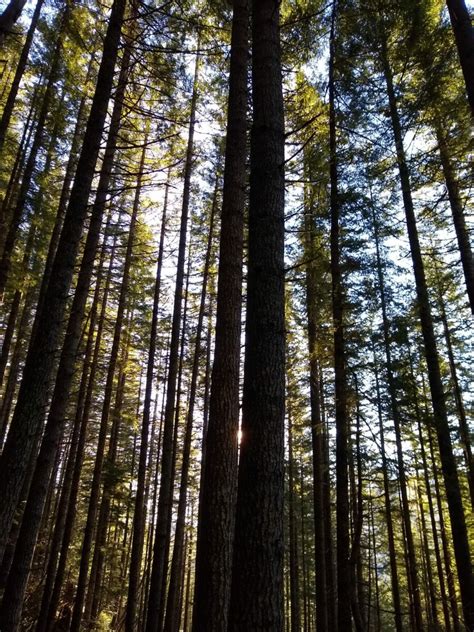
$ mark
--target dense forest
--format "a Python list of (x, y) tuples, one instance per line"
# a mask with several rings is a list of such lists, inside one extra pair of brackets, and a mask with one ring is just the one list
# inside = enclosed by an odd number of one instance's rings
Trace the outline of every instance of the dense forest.
[(471, 1), (451, 0), (3, 0), (0, 17), (0, 632), (122, 631), (131, 632), (474, 632), (474, 470), (472, 422), (474, 414), (474, 262), (470, 242), (474, 226), (474, 33)]

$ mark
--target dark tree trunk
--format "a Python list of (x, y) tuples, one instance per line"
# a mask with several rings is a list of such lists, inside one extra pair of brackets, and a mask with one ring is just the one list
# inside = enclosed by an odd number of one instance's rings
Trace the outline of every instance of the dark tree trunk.
[(226, 628), (230, 595), (233, 531), (236, 494), (238, 445), (236, 440), (239, 422), (239, 385), (242, 284), (243, 222), (245, 205), (247, 109), (247, 69), (249, 29), (248, 0), (236, 0), (234, 4), (229, 81), (227, 132), (221, 225), (216, 321), (216, 334), (209, 406), (209, 418), (203, 441), (203, 465), (199, 512), (193, 620), (193, 632), (219, 632)]
[(459, 184), (455, 176), (454, 168), (450, 158), (449, 151), (446, 140), (440, 127), (436, 127), (436, 132), (441, 162), (450, 204), (454, 227), (455, 229), (466, 286), (469, 301), (472, 312), (474, 316), (474, 261), (460, 192)]
[(309, 211), (306, 211), (305, 224), (305, 237), (306, 241), (305, 254), (309, 262), (306, 268), (306, 303), (309, 359), (310, 365), (311, 434), (312, 448), (313, 478), (314, 527), (315, 547), (315, 577), (316, 599), (316, 621), (318, 630), (326, 630), (328, 626), (328, 606), (327, 601), (329, 596), (326, 585), (326, 539), (324, 519), (323, 474), (325, 457), (324, 452), (324, 441), (325, 427), (322, 419), (319, 386), (319, 370), (317, 352), (317, 331), (318, 321), (316, 308), (317, 302), (317, 273), (313, 263), (315, 259), (313, 218)]
[[(138, 212), (140, 207), (140, 199), (146, 148), (146, 141), (142, 151), (128, 235), (127, 247), (113, 337), (112, 348), (110, 353), (101, 415), (99, 437), (97, 448), (86, 523), (81, 552), (80, 568), (73, 613), (71, 624), (71, 631), (78, 632), (81, 622), (88, 575), (93, 533), (96, 526), (96, 519), (99, 506), (100, 484), (105, 454), (105, 444), (111, 409), (114, 383), (122, 336), (122, 331), (127, 300), (131, 266)], [(102, 516), (107, 510), (106, 506), (101, 512)]]
[(110, 220), (109, 214), (102, 247), (95, 290), (91, 308), (86, 345), (75, 414), (69, 452), (65, 468), (64, 479), (62, 483), (56, 520), (54, 524), (48, 562), (46, 569), (42, 600), (35, 632), (46, 632), (48, 625), (48, 613), (52, 598), (60, 550), (65, 531), (69, 504), (73, 485), (75, 464), (81, 457), (77, 451), (84, 448), (80, 441), (84, 408), (91, 368), (91, 364), (94, 351), (94, 336), (97, 320), (99, 301), (99, 295), (101, 290), (103, 271), (108, 243)]
[(288, 491), (289, 495), (288, 505), (289, 515), (289, 559), (290, 581), (290, 604), (291, 624), (289, 632), (300, 632), (301, 628), (300, 598), (299, 581), (298, 544), (298, 533), (296, 519), (295, 499), (296, 497), (294, 469), (293, 434), (293, 425), (290, 410), (288, 413), (288, 483), (289, 487)]
[(351, 600), (352, 596), (351, 575), (349, 560), (349, 500), (348, 481), (349, 421), (347, 411), (347, 385), (344, 330), (344, 291), (342, 285), (340, 219), (341, 207), (338, 184), (337, 131), (335, 93), (335, 74), (337, 1), (333, 0), (330, 41), (329, 80), (329, 142), (330, 160), (329, 164), (330, 178), (331, 238), (330, 236), (332, 292), (332, 309), (334, 333), (335, 414), (336, 422), (336, 484), (337, 584), (337, 623), (339, 632), (347, 632), (351, 630)]
[[(45, 0), (37, 0), (37, 2), (20, 56), (5, 104), (0, 121), (0, 153), (2, 152), (7, 132), (13, 111), (21, 80), (23, 76), (27, 63), (29, 53), (38, 22), (41, 10)], [(2, 31), (1, 22), (3, 15), (0, 18), (0, 45), (1, 43)]]
[(246, 339), (246, 352), (244, 372), (242, 436), (241, 441), (229, 623), (228, 632), (246, 632), (250, 630), (281, 632), (284, 626), (283, 607), (284, 587), (283, 576), (284, 541), (283, 522), (284, 466), (285, 365), (284, 270), (284, 124), (280, 50), (279, 2), (275, 0), (252, 0), (252, 61), (253, 117), (251, 136), (248, 273)]
[(466, 5), (465, 0), (447, 0), (447, 4), (458, 51), (462, 70), (464, 77), (469, 104), (471, 109), (472, 115), (474, 118), (474, 29), (471, 20), (470, 14)]
[(453, 452), (436, 341), (420, 244), (413, 201), (411, 193), (410, 178), (403, 142), (402, 132), (391, 68), (390, 67), (386, 41), (382, 35), (381, 48), (381, 58), (386, 84), (401, 186), (416, 287), (419, 316), (422, 331), (434, 417), (434, 424), (436, 429), (441, 460), (442, 469), (451, 521), (451, 529), (461, 594), (465, 623), (468, 628), (474, 628), (474, 588), (472, 580), (470, 549), (456, 463)]
[(126, 0), (115, 0), (109, 21), (95, 93), (84, 137), (83, 145), (58, 247), (42, 310), (36, 315), (37, 333), (31, 342), (26, 361), (14, 416), (0, 462), (0, 496), (4, 499), (0, 511), (0, 555), (3, 551), (5, 535), (8, 534), (28, 466), (35, 453), (38, 433), (48, 401), (49, 385), (55, 367), (55, 356), (63, 326), (64, 314), (74, 269), (77, 252), (87, 211), (87, 202), (93, 177), (110, 96)]
[(161, 471), (161, 478), (155, 538), (146, 623), (146, 632), (161, 632), (164, 601), (164, 587), (167, 575), (169, 540), (169, 527), (171, 522), (172, 504), (173, 454), (173, 429), (175, 416), (176, 388), (179, 360), (181, 314), (184, 280), (187, 233), (191, 187), (191, 178), (194, 160), (194, 134), (198, 93), (197, 89), (199, 72), (200, 57), (197, 55), (195, 70), (189, 129), (184, 175), (184, 182), (179, 239), (177, 268), (173, 310), (165, 412), (163, 429)]
[[(46, 631), (49, 632), (53, 626), (64, 580), (66, 565), (77, 512), (77, 499), (79, 494), (80, 484), (88, 427), (93, 399), (97, 371), (105, 322), (106, 313), (112, 275), (112, 271), (115, 261), (115, 254), (117, 242), (117, 234), (115, 234), (110, 258), (99, 317), (93, 355), (91, 363), (81, 420), (80, 432), (78, 440), (77, 455), (72, 476), (71, 489), (69, 497), (57, 568), (55, 575), (46, 621)], [(96, 296), (101, 288), (96, 286)]]
[(10, 1), (0, 16), (0, 48), (4, 43), (5, 39), (12, 31), (14, 25), (19, 18), (26, 3), (26, 0), (10, 0)]
[(155, 362), (158, 324), (158, 315), (166, 224), (169, 187), (169, 181), (166, 182), (159, 247), (157, 258), (158, 262), (155, 281), (152, 319), (150, 335), (143, 414), (141, 436), (137, 482), (137, 490), (135, 500), (135, 508), (133, 522), (133, 538), (131, 552), (127, 606), (125, 622), (125, 632), (134, 632), (136, 625), (137, 611), (140, 577), (140, 570), (143, 550), (145, 527), (145, 490), (147, 470), (149, 425), (150, 419), (151, 400), (153, 383), (155, 378)]
[(20, 226), (25, 214), (25, 210), (36, 170), (38, 155), (44, 144), (47, 120), (55, 100), (56, 83), (59, 77), (62, 61), (62, 55), (65, 37), (68, 29), (71, 12), (71, 6), (67, 3), (60, 21), (57, 38), (53, 49), (47, 83), (41, 106), (38, 115), (35, 132), (22, 175), (20, 184), (7, 229), (0, 261), (0, 301), (2, 300), (9, 277), (12, 257)]
[(214, 221), (216, 212), (219, 181), (217, 177), (212, 204), (207, 248), (204, 266), (203, 277), (194, 353), (189, 396), (188, 409), (182, 453), (181, 478), (178, 504), (177, 517), (175, 528), (174, 547), (170, 571), (169, 587), (167, 600), (166, 615), (164, 626), (164, 632), (178, 632), (180, 620), (179, 600), (180, 592), (180, 587), (179, 583), (183, 561), (183, 550), (187, 496), (194, 414), (202, 349), (202, 333), (206, 304), (207, 288), (213, 241)]

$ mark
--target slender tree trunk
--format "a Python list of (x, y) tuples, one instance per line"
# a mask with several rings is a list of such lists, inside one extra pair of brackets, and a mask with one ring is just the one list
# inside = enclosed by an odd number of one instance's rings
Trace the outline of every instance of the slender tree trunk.
[(326, 630), (328, 626), (328, 594), (326, 584), (326, 538), (324, 520), (323, 484), (324, 450), (324, 437), (325, 429), (321, 414), (321, 407), (319, 389), (319, 371), (317, 353), (317, 315), (316, 311), (317, 291), (317, 273), (314, 267), (314, 230), (312, 224), (313, 218), (307, 211), (305, 225), (306, 247), (306, 256), (310, 262), (306, 268), (306, 303), (309, 359), (310, 365), (311, 434), (312, 447), (313, 479), (314, 528), (315, 544), (315, 577), (316, 599), (316, 619), (318, 630)]
[(415, 278), (419, 315), (424, 344), (434, 417), (434, 424), (436, 429), (441, 459), (442, 469), (451, 521), (451, 530), (463, 606), (464, 621), (469, 630), (474, 628), (474, 590), (469, 543), (456, 463), (453, 452), (440, 369), (438, 353), (418, 232), (410, 184), (410, 177), (403, 143), (402, 132), (391, 68), (390, 69), (386, 40), (382, 34), (381, 45), (381, 58), (386, 84), (394, 138), (409, 240)]
[(181, 477), (172, 562), (170, 569), (170, 575), (164, 632), (178, 632), (180, 620), (180, 612), (178, 607), (180, 591), (179, 580), (180, 570), (183, 563), (183, 547), (187, 496), (194, 414), (202, 352), (202, 334), (206, 305), (207, 289), (213, 242), (214, 222), (216, 212), (219, 181), (216, 176), (216, 181), (209, 224), (209, 234), (205, 259), (197, 327), (188, 406), (182, 454)]
[[(0, 153), (2, 152), (7, 132), (13, 112), (21, 80), (25, 71), (30, 50), (44, 0), (37, 0), (36, 5), (21, 53), (18, 62), (13, 80), (11, 84), (8, 96), (6, 100), (0, 121)], [(2, 27), (1, 22), (3, 16), (0, 16), (0, 45), (1, 43), (1, 37)]]
[(82, 545), (80, 567), (73, 613), (71, 624), (71, 632), (78, 632), (80, 627), (86, 590), (93, 533), (96, 526), (96, 519), (99, 506), (100, 484), (105, 453), (105, 447), (107, 431), (110, 415), (116, 369), (119, 355), (128, 290), (137, 219), (139, 209), (146, 148), (146, 141), (142, 151), (128, 235), (127, 247), (116, 318), (111, 352), (108, 365), (106, 382), (104, 390), (104, 400), (102, 406), (99, 435), (86, 523)]
[(471, 506), (474, 512), (474, 459), (472, 453), (471, 439), (469, 427), (462, 395), (461, 387), (459, 382), (453, 350), (452, 339), (451, 333), (446, 313), (446, 309), (441, 286), (439, 280), (439, 272), (436, 265), (436, 274), (438, 278), (438, 299), (440, 314), (447, 351), (455, 402), (458, 413), (461, 439), (467, 471), (467, 475), (470, 493)]
[(469, 104), (471, 109), (472, 115), (474, 118), (474, 30), (469, 11), (464, 0), (447, 0), (447, 4), (458, 51), (461, 66), (464, 77)]
[(454, 168), (450, 157), (446, 139), (441, 128), (437, 125), (436, 133), (441, 162), (450, 204), (451, 211), (463, 270), (468, 297), (472, 313), (474, 314), (474, 261), (460, 192), (459, 184), (455, 176)]
[(293, 427), (290, 410), (288, 416), (288, 461), (289, 493), (289, 556), (290, 578), (290, 595), (291, 617), (291, 627), (289, 632), (300, 632), (301, 628), (300, 601), (298, 551), (295, 500), (296, 494), (295, 490), (294, 469), (293, 434)]
[(145, 489), (147, 470), (149, 425), (153, 382), (155, 378), (155, 362), (158, 324), (158, 316), (165, 235), (166, 231), (166, 224), (170, 173), (165, 186), (165, 191), (159, 247), (157, 258), (158, 262), (155, 281), (152, 319), (150, 334), (144, 403), (142, 423), (137, 484), (133, 525), (133, 536), (129, 574), (128, 596), (125, 623), (125, 632), (134, 632), (136, 625), (140, 570), (142, 558), (145, 528), (146, 507), (145, 502)]
[(12, 257), (20, 225), (23, 219), (37, 164), (38, 153), (44, 145), (47, 119), (54, 103), (56, 84), (60, 72), (64, 42), (68, 28), (71, 11), (71, 7), (68, 1), (65, 8), (59, 24), (58, 34), (52, 54), (47, 83), (40, 110), (33, 139), (25, 165), (9, 224), (7, 230), (0, 261), (0, 300), (1, 302), (8, 281)]
[(251, 136), (248, 274), (247, 297), (246, 352), (244, 371), (242, 435), (240, 454), (229, 623), (228, 632), (246, 632), (250, 630), (281, 632), (284, 626), (283, 607), (284, 590), (283, 577), (284, 546), (283, 517), (284, 473), (285, 353), (284, 283), (284, 129), (279, 26), (279, 2), (275, 0), (252, 0), (252, 61), (253, 117)]
[(177, 270), (173, 310), (165, 412), (162, 445), (161, 478), (155, 538), (145, 632), (161, 632), (163, 612), (161, 607), (164, 603), (164, 586), (168, 568), (169, 527), (172, 509), (173, 445), (173, 424), (175, 416), (176, 388), (179, 360), (179, 346), (182, 300), (184, 280), (187, 232), (188, 223), (191, 181), (194, 159), (194, 136), (198, 90), (198, 82), (200, 59), (198, 54), (196, 58), (193, 92), (191, 104), (189, 131), (185, 165), (183, 194), (179, 240)]
[(344, 328), (344, 296), (342, 284), (341, 258), (340, 221), (341, 204), (338, 189), (338, 169), (335, 91), (335, 73), (337, 1), (333, 0), (330, 39), (329, 84), (329, 130), (330, 164), (331, 248), (332, 307), (334, 334), (335, 411), (336, 423), (336, 468), (337, 572), (337, 603), (338, 615), (337, 628), (339, 632), (347, 632), (351, 630), (351, 572), (349, 564), (349, 500), (348, 483), (349, 421), (347, 411), (347, 385)]
[(36, 314), (37, 335), (32, 339), (26, 361), (14, 416), (0, 462), (0, 496), (4, 499), (0, 511), (0, 554), (3, 553), (4, 539), (9, 530), (29, 464), (36, 450), (38, 432), (48, 400), (49, 383), (53, 373), (55, 364), (54, 358), (63, 326), (64, 315), (78, 248), (87, 211), (87, 203), (96, 163), (112, 85), (126, 0), (114, 0), (103, 50), (103, 55), (81, 153), (49, 284), (41, 312)]

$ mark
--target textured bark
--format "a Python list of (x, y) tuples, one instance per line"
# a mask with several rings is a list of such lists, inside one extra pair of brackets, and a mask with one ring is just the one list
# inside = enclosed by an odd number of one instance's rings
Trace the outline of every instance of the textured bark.
[(464, 77), (469, 104), (471, 109), (472, 115), (474, 118), (474, 29), (471, 20), (470, 14), (466, 5), (465, 0), (447, 0), (447, 4), (458, 51), (462, 70)]
[(285, 372), (284, 263), (284, 126), (279, 29), (279, 3), (275, 0), (252, 0), (252, 61), (253, 117), (251, 136), (247, 309), (243, 400), (242, 437), (240, 455), (229, 623), (228, 632), (264, 631), (281, 632), (284, 626), (283, 607), (283, 574), (284, 536), (283, 532)]
[[(2, 151), (10, 121), (14, 110), (15, 103), (19, 88), (27, 63), (29, 53), (38, 22), (41, 10), (45, 0), (37, 0), (37, 2), (20, 56), (4, 107), (0, 121), (0, 152)], [(1, 24), (1, 16), (0, 19), (0, 44), (1, 42), (1, 33), (2, 29)]]
[(0, 494), (4, 500), (0, 512), (0, 554), (3, 550), (4, 539), (9, 530), (29, 463), (36, 450), (38, 432), (48, 400), (49, 384), (55, 365), (55, 357), (62, 329), (68, 293), (72, 279), (77, 252), (87, 211), (87, 203), (96, 163), (112, 85), (125, 5), (125, 0), (115, 0), (110, 16), (96, 88), (84, 137), (83, 145), (59, 243), (51, 275), (51, 281), (46, 292), (43, 307), (36, 317), (38, 334), (32, 339), (29, 349), (14, 415), (0, 463)]
[(184, 173), (184, 180), (179, 239), (177, 268), (173, 310), (165, 412), (164, 419), (162, 447), (161, 478), (155, 538), (145, 632), (158, 632), (163, 623), (164, 609), (164, 590), (167, 573), (169, 541), (172, 507), (173, 451), (173, 431), (175, 415), (176, 388), (179, 360), (180, 332), (185, 265), (187, 231), (188, 223), (191, 181), (194, 159), (194, 134), (198, 93), (198, 83), (200, 59), (197, 55), (196, 60), (187, 149)]
[(404, 147), (400, 120), (392, 73), (389, 62), (386, 40), (382, 36), (381, 47), (381, 58), (387, 90), (393, 135), (395, 143), (408, 235), (415, 279), (419, 317), (422, 331), (434, 417), (433, 419), (436, 430), (446, 493), (451, 522), (452, 537), (462, 601), (465, 625), (470, 629), (474, 628), (474, 591), (469, 542), (456, 463), (453, 451), (440, 368), (439, 359), (419, 238), (413, 201), (411, 193), (410, 178)]
[(215, 351), (212, 369), (208, 424), (203, 439), (203, 465), (199, 512), (193, 620), (193, 632), (219, 632), (226, 629), (230, 594), (233, 531), (237, 477), (237, 438), (239, 419), (239, 384), (242, 284), (243, 219), (245, 205), (247, 110), (247, 70), (249, 27), (248, 0), (236, 0), (234, 4), (229, 81), (226, 152), (225, 157), (217, 298)]

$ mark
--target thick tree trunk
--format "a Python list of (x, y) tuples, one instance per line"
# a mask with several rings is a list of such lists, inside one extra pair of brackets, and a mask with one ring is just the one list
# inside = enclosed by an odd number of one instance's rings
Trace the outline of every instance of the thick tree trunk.
[(5, 39), (12, 31), (13, 27), (19, 18), (23, 10), (26, 0), (10, 0), (10, 1), (0, 16), (0, 48), (4, 43)]
[(99, 302), (99, 297), (102, 287), (102, 280), (108, 241), (110, 222), (110, 214), (109, 214), (102, 247), (95, 290), (90, 313), (86, 345), (74, 420), (69, 452), (66, 463), (64, 479), (62, 483), (56, 520), (52, 529), (52, 536), (48, 562), (46, 569), (42, 600), (35, 632), (46, 632), (48, 625), (48, 613), (52, 598), (62, 540), (64, 536), (69, 505), (73, 485), (75, 465), (80, 456), (77, 450), (85, 448), (80, 442), (84, 409), (94, 350), (94, 337), (97, 321)]
[[(81, 420), (80, 432), (78, 440), (77, 454), (74, 464), (74, 468), (72, 476), (71, 489), (65, 518), (64, 531), (62, 536), (58, 562), (45, 624), (46, 631), (49, 632), (53, 626), (64, 580), (66, 565), (74, 528), (77, 509), (77, 500), (79, 493), (81, 476), (90, 417), (100, 353), (102, 346), (102, 339), (104, 328), (113, 268), (115, 261), (115, 255), (117, 243), (117, 232), (114, 237), (108, 268), (99, 317), (93, 355), (91, 363)], [(101, 288), (96, 287), (96, 295)]]
[(248, 0), (235, 0), (233, 16), (227, 123), (227, 130), (219, 258), (219, 271), (217, 295), (216, 334), (209, 406), (209, 419), (203, 439), (203, 465), (199, 512), (193, 618), (193, 632), (219, 632), (226, 628), (230, 595), (233, 529), (236, 497), (239, 411), (239, 385), (242, 285), (243, 220), (245, 203), (247, 112), (247, 77), (249, 26)]
[(251, 157), (246, 342), (244, 374), (242, 434), (240, 454), (231, 595), (228, 632), (246, 632), (250, 630), (281, 632), (284, 626), (283, 607), (283, 568), (284, 546), (283, 518), (284, 473), (285, 351), (284, 284), (284, 128), (279, 21), (279, 2), (275, 0), (252, 0), (252, 60), (253, 120), (251, 136)]

